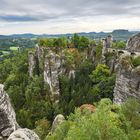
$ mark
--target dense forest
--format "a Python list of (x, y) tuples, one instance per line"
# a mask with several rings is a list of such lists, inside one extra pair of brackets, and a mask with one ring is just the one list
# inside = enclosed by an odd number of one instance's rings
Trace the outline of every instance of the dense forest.
[[(35, 52), (35, 48), (25, 49), (21, 52), (14, 52), (16, 53), (0, 62), (0, 83), (4, 83), (6, 92), (8, 93), (16, 113), (17, 121), (21, 127), (30, 128), (36, 132), (42, 140), (139, 140), (140, 136), (140, 113), (139, 115), (140, 108), (139, 104), (136, 100), (130, 99), (125, 103), (121, 105), (113, 104), (113, 92), (115, 84), (116, 75), (114, 71), (111, 73), (110, 63), (109, 63), (112, 58), (113, 54), (106, 54), (106, 63), (102, 64), (102, 50), (103, 46), (101, 41), (96, 41), (83, 36), (78, 36), (78, 34), (74, 34), (73, 37), (47, 38), (39, 39), (38, 42), (39, 46), (53, 51), (58, 55), (63, 52), (66, 60), (65, 67), (67, 71), (73, 70), (74, 68), (75, 73), (73, 77), (69, 77), (67, 74), (59, 76), (60, 85), (59, 83), (60, 91), (59, 102), (54, 102), (51, 97), (50, 89), (48, 84), (44, 83), (43, 73), (44, 65), (35, 67), (33, 76), (29, 76), (29, 64), (28, 59), (29, 51)], [(63, 114), (66, 119), (56, 130), (53, 134), (50, 134), (52, 124), (54, 119), (57, 114)], [(111, 48), (120, 49), (125, 49), (125, 42), (121, 41), (114, 41)], [(92, 104), (95, 108), (94, 112), (84, 109), (82, 112), (79, 107), (84, 104)], [(91, 45), (95, 47), (96, 58), (94, 62), (88, 55)], [(140, 63), (138, 58), (134, 64)]]

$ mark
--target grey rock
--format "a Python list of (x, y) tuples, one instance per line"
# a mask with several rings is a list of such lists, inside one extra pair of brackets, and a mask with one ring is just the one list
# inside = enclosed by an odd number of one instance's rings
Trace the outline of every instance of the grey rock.
[[(139, 102), (140, 100), (140, 66), (139, 66), (135, 68), (132, 67), (131, 64), (126, 63), (128, 62), (128, 56), (124, 54), (124, 55), (121, 56), (119, 62), (118, 67), (116, 72), (117, 72), (116, 82), (114, 90), (114, 103), (120, 104), (127, 100), (129, 98), (136, 98)], [(124, 63), (121, 62), (123, 61)]]
[(105, 39), (102, 40), (103, 43), (102, 54), (101, 62), (104, 64), (106, 63), (106, 59), (105, 54), (108, 53), (109, 48), (112, 46), (113, 36), (112, 35), (108, 35)]
[(96, 46), (97, 48), (96, 44), (91, 44), (88, 46), (87, 57), (88, 58), (92, 61), (93, 65), (96, 65), (97, 61), (96, 63)]
[(33, 52), (29, 52), (28, 57), (29, 69), (28, 67), (29, 75), (31, 78), (33, 76), (33, 72), (35, 68), (36, 64), (36, 61), (35, 56)]
[(39, 140), (41, 139), (37, 136), (35, 132), (26, 128), (22, 129), (19, 129), (15, 131), (11, 134), (7, 140)]
[(0, 84), (0, 135), (3, 137), (7, 137), (14, 131), (19, 127), (16, 121), (16, 116), (14, 110), (12, 106), (8, 95), (4, 90), (4, 85)]
[(31, 52), (29, 54), (29, 74), (32, 78), (33, 74), (33, 72), (35, 68), (38, 68), (39, 72), (41, 71), (39, 70), (43, 71), (44, 82), (46, 85), (47, 83), (50, 90), (50, 96), (53, 102), (57, 103), (59, 102), (60, 88), (59, 76), (63, 75), (63, 74), (68, 76), (70, 78), (75, 78), (75, 70), (71, 68), (72, 69), (67, 69), (66, 64), (66, 57), (64, 51), (62, 50), (57, 53), (52, 49), (53, 50), (49, 49), (51, 48), (45, 47), (40, 46), (42, 47), (37, 46), (36, 49), (35, 53)]
[(60, 114), (56, 116), (53, 122), (52, 126), (51, 133), (53, 133), (59, 125), (65, 121), (65, 117), (61, 114)]
[(61, 60), (60, 56), (55, 53), (51, 51), (50, 51), (48, 55), (46, 55), (44, 63), (44, 81), (49, 85), (52, 96), (55, 96), (57, 99), (57, 96), (59, 96), (60, 89), (59, 88), (59, 77), (61, 65)]
[(4, 90), (4, 85), (0, 84), (0, 139), (2, 140), (6, 140), (8, 137), (8, 140), (24, 140), (22, 139), (27, 140), (39, 140), (39, 138), (32, 130), (26, 129), (21, 129), (17, 123), (16, 120), (16, 115), (14, 110), (12, 106), (8, 95)]
[(137, 34), (129, 38), (129, 40), (127, 42), (126, 49), (130, 51), (131, 52), (140, 52), (140, 33)]

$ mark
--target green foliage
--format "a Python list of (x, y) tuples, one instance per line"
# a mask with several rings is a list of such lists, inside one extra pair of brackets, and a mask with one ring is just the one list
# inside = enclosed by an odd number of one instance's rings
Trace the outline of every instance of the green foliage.
[(133, 66), (132, 61), (132, 57), (129, 55), (125, 55), (127, 56), (124, 56), (121, 58), (119, 63), (126, 69), (127, 69), (132, 66)]
[(59, 101), (60, 103), (59, 105), (61, 109), (62, 109), (64, 114), (69, 114), (74, 111), (75, 106), (80, 106), (81, 104), (88, 103), (92, 103), (93, 101), (93, 100), (89, 93), (91, 86), (91, 81), (89, 77), (90, 72), (91, 74), (92, 68), (92, 64), (88, 61), (84, 61), (86, 62), (83, 62), (75, 73), (75, 77), (74, 79), (72, 78), (69, 79), (67, 76), (61, 76), (60, 79), (60, 97)]
[(100, 63), (101, 59), (102, 51), (103, 46), (101, 42), (99, 42), (96, 47), (96, 51), (95, 49), (96, 53), (96, 59), (97, 63)]
[(106, 65), (102, 64), (98, 64), (96, 68), (92, 73), (92, 75), (90, 75), (90, 77), (94, 83), (97, 83), (106, 79), (106, 77), (108, 77), (110, 73), (110, 70), (109, 69)]
[[(118, 111), (122, 112), (121, 113), (112, 111), (112, 109), (115, 107), (109, 99), (104, 99), (99, 102), (95, 112), (93, 113), (87, 112), (83, 114), (79, 111), (81, 110), (76, 110), (75, 113), (70, 115), (67, 121), (61, 124), (52, 135), (47, 137), (47, 140), (88, 140), (92, 139), (97, 140), (139, 140), (140, 134), (139, 135), (139, 130), (135, 128), (132, 126), (126, 126), (126, 128), (122, 127), (122, 114), (125, 116), (125, 113), (123, 113), (121, 108), (118, 105)], [(125, 103), (128, 104), (132, 106), (131, 103), (133, 102), (129, 102), (129, 101)], [(129, 106), (128, 108), (126, 107), (125, 111), (129, 111)], [(137, 110), (133, 109), (135, 110), (132, 112), (138, 113)], [(127, 121), (131, 124), (131, 120)], [(129, 129), (129, 132), (126, 132), (127, 129)], [(122, 108), (124, 107), (122, 104)]]
[(44, 39), (40, 39), (39, 42), (39, 46), (49, 47), (53, 47), (54, 44), (53, 39), (43, 38)]
[(80, 38), (77, 33), (75, 33), (72, 39), (73, 44), (75, 48), (78, 48), (80, 42)]
[(121, 106), (121, 112), (123, 115), (123, 119), (124, 117), (125, 121), (129, 123), (130, 122), (132, 122), (128, 125), (130, 125), (135, 129), (139, 129), (140, 125), (140, 112), (139, 114), (140, 110), (140, 106), (138, 102), (134, 99), (129, 99), (128, 101)]
[(37, 133), (41, 140), (43, 140), (46, 136), (47, 132), (48, 134), (50, 130), (50, 122), (47, 121), (49, 120), (43, 119), (39, 120), (35, 123), (35, 125), (36, 127), (34, 131)]
[(89, 39), (83, 36), (80, 37), (79, 49), (84, 49), (88, 47), (89, 43)]
[(102, 98), (108, 98), (113, 99), (113, 91), (115, 83), (115, 77), (114, 75), (110, 75), (110, 70), (107, 66), (102, 64), (98, 64), (95, 70), (94, 70), (90, 76), (91, 79), (93, 83), (93, 87), (92, 87), (90, 92), (94, 99), (94, 101), (98, 101)]
[(68, 42), (67, 38), (61, 37), (57, 38), (48, 38), (40, 39), (39, 42), (39, 46), (44, 47), (46, 47), (53, 50), (57, 53), (63, 48), (67, 47), (68, 43)]
[(126, 45), (127, 44), (123, 41), (119, 41), (121, 42), (118, 42), (117, 47), (120, 49), (125, 49)]
[(120, 42), (113, 42), (112, 47), (112, 48), (121, 49), (125, 49), (126, 45), (126, 42), (122, 41), (118, 41)]
[(23, 109), (19, 109), (19, 111), (17, 113), (18, 117), (17, 115), (17, 121), (20, 125), (20, 126), (29, 128), (33, 128), (33, 124), (31, 111), (29, 110)]
[(108, 67), (105, 65), (100, 64), (95, 68), (97, 69), (93, 70), (93, 67), (91, 62), (87, 60), (83, 62), (75, 73), (75, 77), (74, 79), (72, 78), (70, 79), (66, 76), (60, 76), (60, 96), (59, 101), (60, 99), (59, 108), (63, 109), (61, 111), (61, 112), (67, 115), (71, 112), (73, 112), (76, 105), (77, 107), (85, 103), (89, 103), (90, 104), (94, 101), (98, 101), (102, 98), (108, 98), (113, 99), (113, 91), (115, 83), (115, 77), (114, 75), (110, 75), (110, 71)]
[(140, 56), (137, 57), (133, 58), (132, 59), (132, 63), (134, 67), (136, 67), (140, 65)]
[(21, 127), (34, 128), (35, 126), (35, 122), (40, 119), (45, 118), (52, 122), (53, 119), (54, 109), (49, 97), (48, 97), (47, 93), (48, 89), (47, 88), (44, 84), (44, 81), (42, 76), (35, 75), (32, 78), (28, 76), (28, 52), (26, 51), (22, 53), (17, 53), (14, 57), (4, 60), (0, 65), (1, 74), (0, 72), (1, 82), (5, 84), (5, 89), (9, 95), (12, 103), (16, 112), (16, 114), (17, 120)]
[[(17, 120), (21, 127), (27, 127), (35, 130), (42, 140), (45, 139), (46, 135), (49, 133), (51, 125), (55, 115), (59, 113), (67, 115), (75, 111), (75, 107), (79, 107), (83, 104), (91, 104), (97, 102), (101, 100), (97, 105), (96, 112), (92, 114), (86, 110), (83, 114), (78, 110), (73, 114), (71, 114), (67, 121), (64, 122), (56, 131), (52, 136), (48, 136), (47, 139), (56, 140), (87, 140), (91, 139), (100, 140), (138, 140), (139, 135), (138, 130), (140, 125), (139, 106), (135, 101), (130, 101), (121, 106), (119, 106), (112, 104), (113, 95), (113, 91), (115, 83), (115, 75), (111, 75), (109, 67), (100, 63), (102, 51), (102, 46), (101, 42), (96, 42), (87, 38), (83, 36), (78, 36), (78, 34), (74, 34), (74, 36), (70, 39), (62, 37), (58, 38), (41, 39), (39, 45), (43, 47), (48, 47), (57, 53), (60, 53), (63, 48), (63, 51), (65, 62), (63, 65), (66, 71), (66, 75), (60, 75), (59, 78), (60, 85), (60, 90), (59, 103), (56, 104), (51, 101), (50, 94), (50, 89), (48, 85), (44, 81), (43, 77), (44, 59), (42, 59), (40, 63), (38, 62), (32, 77), (29, 77), (28, 70), (28, 52), (26, 51), (22, 53), (16, 53), (14, 57), (9, 58), (0, 63), (0, 82), (5, 84), (5, 89), (9, 95), (16, 112)], [(87, 52), (87, 48), (89, 43), (93, 44), (97, 47), (95, 48), (96, 54), (96, 63), (94, 68), (92, 61), (85, 57)], [(139, 58), (128, 58), (122, 59), (122, 63), (137, 66), (139, 65)], [(74, 76), (69, 77), (69, 72), (74, 69)], [(107, 54), (108, 59), (112, 59), (112, 54)], [(101, 99), (103, 98), (111, 98), (109, 99)], [(73, 48), (66, 48), (68, 47), (75, 47)]]

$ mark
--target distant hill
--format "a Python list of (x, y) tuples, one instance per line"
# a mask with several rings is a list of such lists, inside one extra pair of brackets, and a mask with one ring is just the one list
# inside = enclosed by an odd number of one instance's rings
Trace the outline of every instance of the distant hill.
[[(131, 36), (134, 34), (138, 33), (140, 31), (130, 31), (122, 29), (118, 29), (120, 30), (115, 30), (111, 32), (91, 32), (85, 33), (87, 32), (83, 32), (77, 33), (81, 36), (86, 36), (96, 40), (99, 39), (106, 37), (107, 35), (112, 34), (115, 41), (116, 40), (126, 40)], [(48, 37), (48, 38), (52, 37), (58, 37), (62, 36), (69, 37), (67, 36), (72, 36), (74, 35), (70, 33), (66, 34), (43, 34), (39, 35), (35, 34), (27, 33), (25, 34), (21, 34), (5, 35), (0, 35), (0, 39), (15, 38), (41, 38), (45, 37), (43, 38)]]
[(9, 37), (18, 38), (32, 38), (36, 36), (37, 36), (37, 35), (29, 33), (25, 33), (27, 34), (14, 34), (9, 36)]

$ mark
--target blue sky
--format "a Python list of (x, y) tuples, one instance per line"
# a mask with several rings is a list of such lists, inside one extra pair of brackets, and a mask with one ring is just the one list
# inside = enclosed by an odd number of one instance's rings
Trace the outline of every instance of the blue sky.
[(51, 34), (61, 33), (86, 32), (95, 31), (99, 32), (100, 31), (110, 31), (114, 29), (123, 29), (136, 30), (140, 30), (140, 0), (68, 0), (11, 0), (0, 0), (0, 34), (28, 33), (33, 33), (40, 34), (44, 33)]

